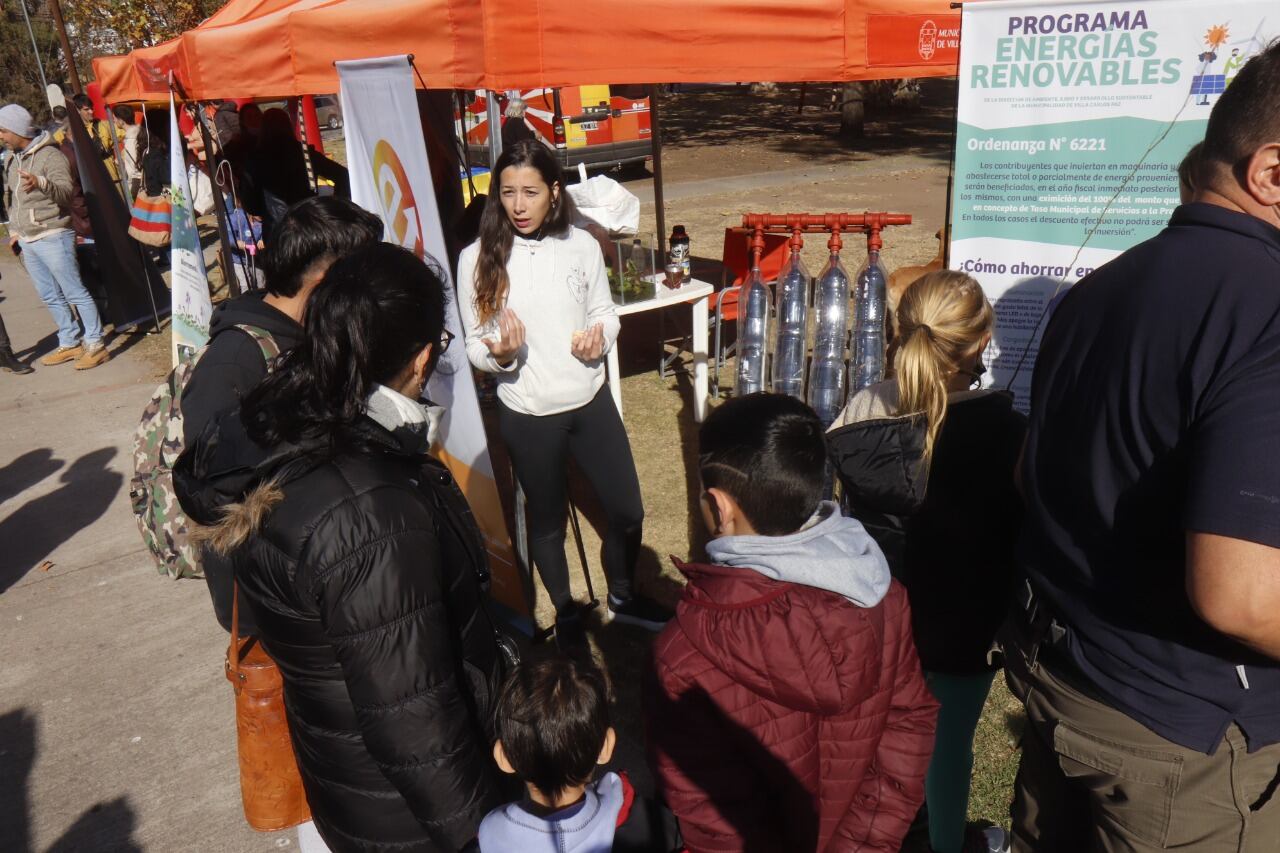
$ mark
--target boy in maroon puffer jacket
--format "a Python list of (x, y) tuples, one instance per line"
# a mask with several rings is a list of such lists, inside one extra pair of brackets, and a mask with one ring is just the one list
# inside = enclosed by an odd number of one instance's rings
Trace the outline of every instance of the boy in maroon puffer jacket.
[(906, 593), (890, 576), (883, 554), (858, 521), (842, 517), (834, 504), (822, 501), (826, 456), (822, 425), (810, 408), (788, 396), (758, 394), (727, 401), (708, 418), (699, 432), (703, 519), (715, 538), (707, 545), (711, 565), (677, 565), (690, 579), (674, 618), (656, 641), (652, 674), (645, 695), (645, 723), (650, 756), (660, 788), (680, 822), (689, 851), (897, 851), (924, 798), (923, 784), (933, 745), (937, 704), (924, 683), (914, 646)]

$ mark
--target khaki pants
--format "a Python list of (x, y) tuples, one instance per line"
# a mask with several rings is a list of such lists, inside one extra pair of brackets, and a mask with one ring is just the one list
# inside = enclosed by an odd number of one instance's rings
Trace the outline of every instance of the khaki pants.
[(1032, 665), (1021, 648), (1008, 648), (1007, 674), (1010, 688), (1025, 704), (1028, 716), (1012, 811), (1012, 850), (1016, 853), (1071, 853), (1172, 850), (1211, 853), (1280, 851), (1280, 744), (1267, 746), (1249, 755), (1242, 731), (1233, 724), (1212, 756), (1173, 744), (1122, 713), (1075, 690), (1052, 673), (1042, 660)]

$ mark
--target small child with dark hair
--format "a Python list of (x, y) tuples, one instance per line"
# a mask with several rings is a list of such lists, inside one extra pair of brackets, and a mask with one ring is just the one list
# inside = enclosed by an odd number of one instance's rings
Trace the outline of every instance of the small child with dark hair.
[(503, 772), (517, 776), (526, 785), (527, 799), (495, 809), (481, 823), (478, 839), (481, 853), (541, 853), (669, 853), (682, 849), (674, 818), (668, 810), (638, 797), (626, 775), (609, 772), (592, 782), (596, 767), (610, 762), (617, 738), (609, 720), (607, 689), (603, 675), (594, 665), (558, 655), (535, 662), (523, 662), (508, 679), (500, 695), (496, 713), (495, 762)]
[(677, 564), (689, 581), (673, 619), (656, 641), (651, 682), (645, 690), (645, 726), (651, 762), (662, 793), (677, 816), (689, 851), (877, 851), (896, 853), (924, 798), (924, 778), (932, 753), (937, 705), (926, 687), (916, 653), (906, 592), (891, 578), (885, 557), (859, 521), (842, 516), (836, 504), (822, 501), (827, 457), (821, 421), (805, 403), (783, 395), (755, 394), (728, 401), (713, 412), (700, 429), (699, 464), (703, 520), (715, 538), (707, 546), (711, 564)]

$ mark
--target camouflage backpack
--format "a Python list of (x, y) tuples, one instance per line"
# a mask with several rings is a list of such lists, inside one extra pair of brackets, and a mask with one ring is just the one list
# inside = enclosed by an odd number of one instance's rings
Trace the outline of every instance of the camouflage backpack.
[[(189, 542), (188, 521), (179, 504), (174, 490), (172, 470), (183, 450), (183, 418), (179, 405), (182, 394), (204, 349), (192, 358), (179, 363), (158, 387), (144, 410), (134, 438), (134, 475), (130, 482), (131, 503), (145, 544), (155, 559), (158, 573), (175, 578), (203, 578), (197, 549)], [(280, 353), (280, 347), (266, 330), (248, 325), (235, 325), (257, 343), (269, 370)]]

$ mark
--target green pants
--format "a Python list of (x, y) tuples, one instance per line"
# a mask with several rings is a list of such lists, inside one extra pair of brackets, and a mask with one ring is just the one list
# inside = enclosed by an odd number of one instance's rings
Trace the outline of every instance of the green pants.
[(991, 672), (974, 675), (952, 675), (926, 671), (926, 679), (931, 691), (941, 705), (937, 722), (935, 747), (926, 778), (926, 796), (930, 842), (936, 853), (961, 853), (964, 843), (973, 761), (973, 740), (995, 673)]

